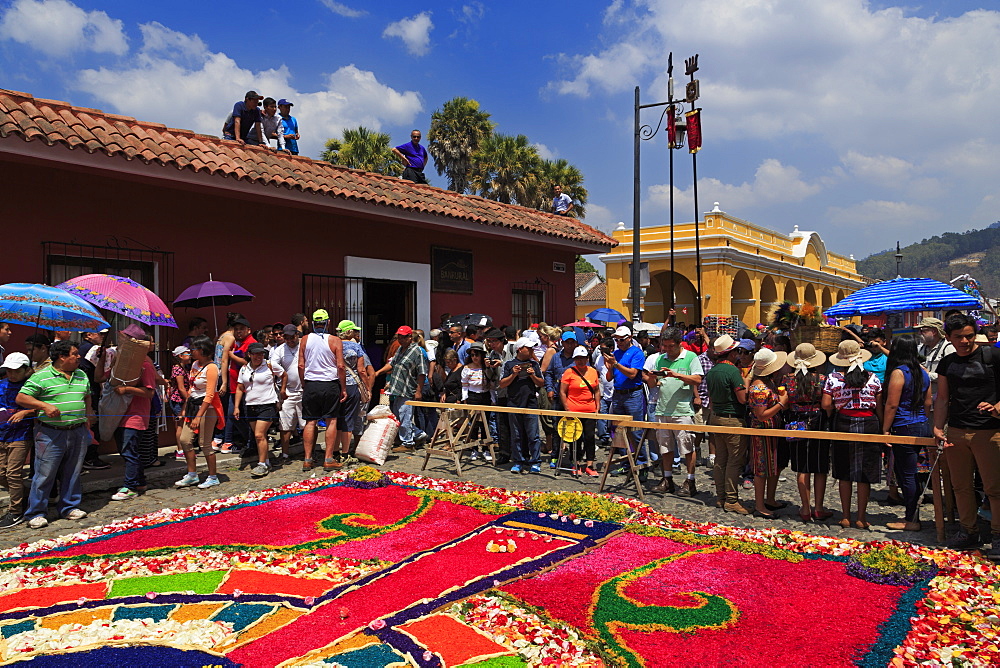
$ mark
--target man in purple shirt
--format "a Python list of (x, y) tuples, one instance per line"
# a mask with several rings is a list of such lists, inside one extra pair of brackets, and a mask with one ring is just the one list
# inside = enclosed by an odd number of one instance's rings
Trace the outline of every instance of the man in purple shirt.
[(411, 142), (403, 144), (392, 149), (393, 154), (406, 166), (401, 178), (415, 183), (428, 184), (423, 171), (427, 163), (428, 157), (426, 149), (420, 144), (421, 134), (419, 130), (412, 130), (411, 135)]

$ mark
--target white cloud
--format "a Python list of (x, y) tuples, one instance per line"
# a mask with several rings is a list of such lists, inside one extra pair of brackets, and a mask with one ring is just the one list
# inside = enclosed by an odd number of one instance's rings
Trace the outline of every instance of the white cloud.
[(403, 19), (389, 24), (383, 32), (383, 38), (397, 37), (403, 41), (409, 53), (418, 56), (423, 56), (428, 52), (430, 44), (430, 32), (434, 26), (431, 20), (431, 14), (428, 10), (412, 17)]
[(611, 209), (594, 203), (588, 203), (586, 206), (586, 215), (583, 222), (599, 230), (608, 234), (613, 230), (620, 218), (615, 216)]
[(81, 70), (74, 87), (89, 93), (116, 111), (145, 120), (219, 136), (226, 115), (247, 90), (253, 89), (276, 98), (285, 97), (296, 103), (293, 111), (301, 126), (300, 153), (316, 157), (328, 138), (339, 135), (342, 128), (363, 125), (379, 130), (384, 123), (409, 125), (424, 107), (418, 92), (396, 90), (378, 81), (374, 73), (347, 64), (328, 75), (325, 87), (317, 91), (299, 91), (291, 85), (291, 73), (286, 66), (255, 72), (241, 67), (227, 54), (210, 52), (199, 38), (170, 30), (159, 24), (141, 25), (144, 42), (140, 50), (122, 67)]
[(368, 11), (354, 9), (342, 3), (331, 0), (320, 0), (322, 4), (334, 13), (347, 18), (358, 18), (367, 15)]
[(827, 213), (829, 219), (832, 223), (851, 227), (878, 228), (889, 227), (902, 228), (917, 223), (932, 221), (938, 216), (937, 212), (930, 208), (905, 202), (877, 200), (870, 200), (848, 207), (830, 207)]
[[(737, 185), (724, 183), (716, 178), (699, 178), (699, 206), (707, 211), (706, 203), (719, 202), (722, 209), (740, 215), (745, 210), (764, 205), (800, 202), (819, 193), (824, 187), (818, 183), (811, 183), (802, 179), (800, 171), (794, 167), (784, 165), (776, 159), (765, 159), (755, 171), (754, 180)], [(693, 188), (679, 189), (674, 185), (675, 212), (685, 211), (682, 218), (693, 214)], [(670, 184), (652, 185), (648, 190), (649, 203), (656, 209), (669, 207)]]
[(0, 19), (0, 39), (10, 39), (27, 45), (49, 56), (64, 57), (76, 52), (86, 51), (122, 55), (128, 51), (128, 45), (122, 22), (111, 18), (105, 12), (96, 10), (88, 12), (65, 0), (15, 0)]
[(891, 156), (879, 155), (875, 156), (865, 155), (852, 149), (842, 158), (842, 162), (850, 174), (854, 177), (887, 186), (898, 186), (910, 178), (914, 170), (914, 165), (905, 160)]
[(544, 160), (555, 160), (558, 156), (558, 152), (541, 143), (535, 143), (531, 145), (537, 150), (539, 156)]
[(636, 42), (632, 40), (616, 45), (597, 55), (577, 56), (560, 55), (559, 60), (573, 69), (577, 70), (578, 74), (574, 79), (551, 82), (547, 88), (561, 94), (570, 94), (582, 97), (590, 97), (593, 86), (609, 93), (621, 92), (634, 86), (637, 78), (645, 69), (649, 61), (648, 50), (645, 45)]

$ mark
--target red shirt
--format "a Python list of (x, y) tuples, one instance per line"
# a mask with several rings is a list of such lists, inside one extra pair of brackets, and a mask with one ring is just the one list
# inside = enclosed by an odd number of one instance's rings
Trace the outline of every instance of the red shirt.
[(707, 351), (708, 345), (707, 343), (698, 344), (692, 341), (685, 340), (680, 343), (681, 347), (695, 353), (697, 356)]
[[(256, 342), (252, 334), (250, 334), (241, 342), (234, 341), (232, 353), (245, 359), (248, 357), (246, 351), (249, 345)], [(233, 364), (230, 360), (229, 369), (229, 382), (227, 386), (228, 391), (234, 393), (238, 382), (238, 374), (243, 365)]]
[[(121, 428), (128, 428), (143, 431), (148, 429), (151, 409), (151, 399), (144, 396), (132, 395), (130, 403), (123, 413), (123, 418), (120, 424)], [(145, 358), (141, 370), (137, 387), (150, 389), (155, 391), (156, 385), (156, 370), (149, 358)]]

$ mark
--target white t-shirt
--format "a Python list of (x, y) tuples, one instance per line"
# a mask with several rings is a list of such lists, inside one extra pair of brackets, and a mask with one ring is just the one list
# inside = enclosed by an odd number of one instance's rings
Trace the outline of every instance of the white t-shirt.
[(566, 193), (562, 193), (558, 196), (553, 198), (553, 207), (555, 212), (560, 213), (567, 211), (572, 202), (572, 198)]
[(298, 364), (299, 348), (297, 343), (293, 348), (283, 343), (276, 348), (271, 354), (270, 359), (272, 366), (280, 367), (287, 376), (286, 388), (286, 393), (291, 396), (297, 395), (302, 392), (302, 385), (298, 370)]
[(238, 383), (243, 386), (246, 405), (260, 405), (273, 404), (279, 402), (275, 386), (275, 378), (280, 378), (283, 372), (281, 366), (273, 365), (266, 361), (254, 370), (249, 362), (241, 367), (238, 376)]

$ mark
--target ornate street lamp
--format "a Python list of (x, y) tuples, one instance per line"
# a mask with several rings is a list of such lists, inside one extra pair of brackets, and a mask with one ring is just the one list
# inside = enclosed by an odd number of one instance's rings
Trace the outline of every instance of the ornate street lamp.
[[(630, 283), (630, 293), (633, 321), (638, 322), (641, 314), (640, 259), (640, 141), (654, 139), (665, 119), (668, 138), (669, 172), (670, 284), (669, 309), (675, 309), (675, 261), (674, 160), (673, 151), (683, 148), (686, 137), (693, 161), (694, 185), (696, 280), (697, 299), (696, 314), (698, 322), (702, 321), (702, 298), (698, 194), (696, 153), (701, 147), (700, 109), (696, 109), (694, 105), (699, 96), (699, 82), (693, 75), (698, 69), (698, 54), (685, 60), (685, 72), (690, 78), (685, 88), (685, 97), (675, 100), (672, 57), (672, 52), (668, 57), (668, 101), (649, 104), (640, 104), (639, 86), (635, 88), (634, 116), (635, 120), (634, 149), (633, 234), (633, 256)], [(640, 109), (664, 107), (656, 126), (640, 125)], [(682, 106), (686, 102), (691, 103), (691, 110), (685, 113)]]

